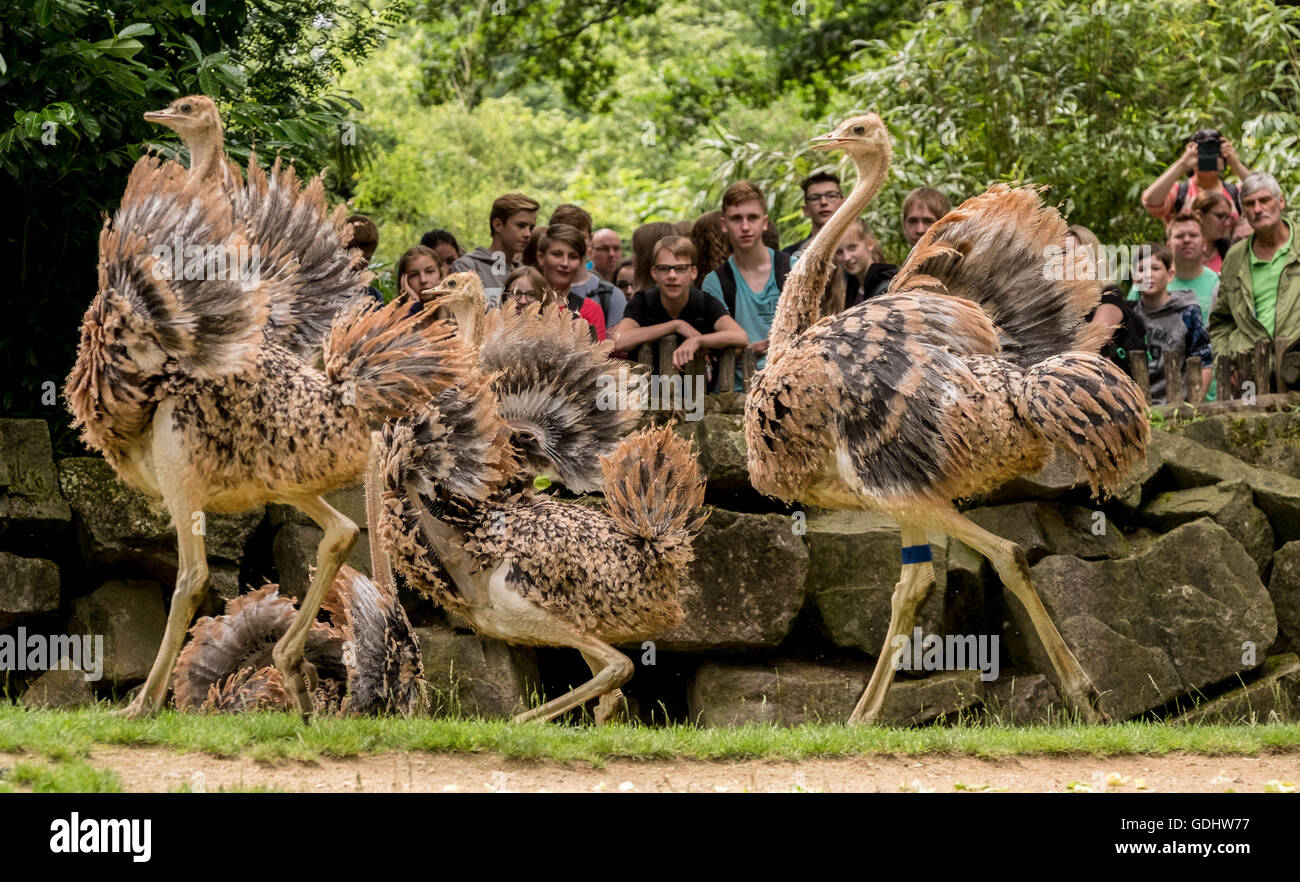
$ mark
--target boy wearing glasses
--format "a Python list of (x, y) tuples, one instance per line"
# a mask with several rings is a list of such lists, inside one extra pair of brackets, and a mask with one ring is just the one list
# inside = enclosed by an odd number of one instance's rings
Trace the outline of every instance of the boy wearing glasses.
[(809, 236), (783, 249), (783, 253), (793, 255), (802, 252), (843, 203), (844, 197), (838, 176), (825, 172), (818, 172), (807, 177), (800, 185), (804, 195), (803, 214), (811, 220), (811, 231)]
[(690, 363), (700, 349), (746, 346), (749, 340), (744, 330), (728, 313), (721, 300), (691, 286), (697, 250), (689, 238), (681, 236), (667, 236), (657, 241), (651, 273), (656, 285), (633, 295), (628, 302), (623, 318), (610, 332), (616, 350), (632, 351), (640, 345), (674, 333), (684, 339), (673, 353), (673, 363), (679, 369)]

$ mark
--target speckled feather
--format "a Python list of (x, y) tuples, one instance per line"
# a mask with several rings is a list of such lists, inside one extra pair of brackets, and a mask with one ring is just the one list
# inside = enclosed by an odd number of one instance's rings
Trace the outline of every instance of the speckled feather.
[(1044, 280), (1044, 249), (1064, 235), (1064, 224), (1052, 209), (1043, 209), (1035, 192), (998, 186), (942, 219), (921, 242), (888, 293), (814, 325), (796, 338), (779, 363), (758, 373), (745, 407), (751, 482), (768, 495), (836, 508), (881, 508), (898, 512), (939, 506), (992, 489), (1012, 477), (1039, 468), (1055, 443), (1071, 449), (1089, 466), (1094, 492), (1115, 484), (1131, 464), (1143, 457), (1148, 431), (1140, 396), (1131, 382), (1106, 361), (1084, 350), (1059, 357), (1063, 349), (1094, 349), (1103, 335), (1083, 321), (1096, 300), (1097, 284)]
[[(174, 674), (174, 702), (181, 711), (233, 711), (280, 702), (273, 706), (288, 708), (293, 704), (284, 691), (282, 676), (273, 666), (272, 653), (275, 643), (288, 629), (296, 613), (292, 600), (279, 594), (277, 585), (268, 586), (232, 599), (221, 616), (200, 618), (190, 629), (190, 639), (178, 658)], [(304, 652), (306, 659), (315, 665), (321, 679), (346, 679), (347, 673), (343, 664), (344, 632), (320, 622), (313, 622)], [(243, 699), (236, 697), (241, 688), (250, 693)], [(247, 669), (255, 673), (241, 679), (241, 672)]]

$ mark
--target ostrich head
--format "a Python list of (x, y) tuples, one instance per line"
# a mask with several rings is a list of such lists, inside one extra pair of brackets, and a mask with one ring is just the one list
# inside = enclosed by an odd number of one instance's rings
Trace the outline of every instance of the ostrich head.
[(223, 157), (223, 128), (215, 103), (206, 96), (195, 95), (177, 99), (162, 110), (147, 112), (143, 115), (146, 120), (164, 125), (177, 133), (189, 150), (191, 158), (190, 171), (191, 180), (207, 180), (219, 175)]
[(195, 95), (177, 99), (161, 110), (144, 113), (145, 119), (165, 126), (175, 131), (187, 145), (208, 140), (222, 132), (222, 123), (215, 104), (210, 98), (202, 95)]
[(891, 138), (881, 118), (875, 112), (861, 116), (853, 117), (844, 121), (832, 131), (812, 139), (812, 149), (839, 149), (844, 151), (860, 166), (877, 164), (882, 159), (887, 159), (892, 152)]
[(461, 333), (475, 349), (481, 341), (486, 299), (480, 276), (474, 272), (459, 272), (446, 276), (434, 290), (436, 297), (425, 306), (436, 310), (438, 315), (449, 313), (456, 323)]

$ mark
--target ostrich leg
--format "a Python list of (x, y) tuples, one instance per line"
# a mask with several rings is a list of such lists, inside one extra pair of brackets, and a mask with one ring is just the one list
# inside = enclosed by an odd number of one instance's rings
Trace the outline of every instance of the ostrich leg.
[[(891, 620), (885, 642), (869, 683), (849, 719), (850, 724), (874, 724), (879, 716), (888, 690), (896, 674), (893, 658), (897, 650), (894, 639), (901, 635), (910, 635), (914, 625), (916, 612), (931, 592), (935, 579), (932, 560), (916, 563), (903, 564), (901, 577), (891, 598)], [(926, 545), (925, 530), (916, 525), (900, 522), (901, 547)]]
[(174, 427), (172, 417), (174, 402), (168, 400), (161, 403), (154, 416), (151, 452), (154, 470), (164, 502), (177, 532), (178, 546), (178, 574), (162, 642), (144, 686), (123, 713), (132, 718), (151, 715), (161, 708), (170, 685), (171, 675), (188, 627), (207, 590), (209, 575), (206, 559), (202, 517), (204, 496), (197, 486), (182, 434)]
[(1063, 639), (1048, 613), (1031, 581), (1027, 560), (1021, 547), (983, 529), (954, 510), (940, 514), (934, 522), (936, 527), (971, 546), (991, 562), (1004, 584), (1023, 604), (1047, 652), (1067, 697), (1077, 708), (1083, 720), (1091, 723), (1108, 722), (1108, 717), (1098, 706), (1100, 694)]
[[(568, 645), (580, 650), (595, 674), (588, 682), (536, 708), (516, 716), (514, 722), (546, 722), (598, 696), (597, 722), (602, 723), (607, 720), (614, 704), (622, 700), (622, 695), (618, 688), (630, 679), (635, 669), (630, 659), (613, 647), (593, 637), (572, 632), (563, 622), (555, 619), (555, 625), (567, 632), (562, 636), (556, 632), (553, 645)], [(524, 633), (533, 632), (530, 626)], [(550, 616), (538, 608), (539, 613)], [(602, 709), (606, 714), (602, 719)]]
[[(595, 723), (599, 726), (618, 719), (620, 714), (627, 712), (627, 704), (626, 699), (620, 689), (616, 688), (600, 697), (595, 713)], [(599, 675), (605, 666), (604, 662), (598, 657), (583, 651), (583, 657), (594, 675)]]
[(315, 666), (305, 660), (303, 653), (307, 637), (328, 588), (356, 542), (359, 531), (358, 527), (319, 496), (294, 499), (294, 505), (314, 520), (325, 532), (318, 549), (317, 565), (309, 588), (291, 625), (275, 646), (271, 657), (283, 676), (286, 691), (293, 697), (305, 722), (309, 722), (314, 708), (313, 693), (318, 682)]

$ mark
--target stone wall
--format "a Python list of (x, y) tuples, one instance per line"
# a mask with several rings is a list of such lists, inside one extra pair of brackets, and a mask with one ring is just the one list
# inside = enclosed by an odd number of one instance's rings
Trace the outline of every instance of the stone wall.
[[(1300, 416), (1277, 413), (1218, 416), (1155, 433), (1146, 463), (1114, 497), (1099, 504), (1090, 499), (1075, 462), (1062, 455), (967, 508), (969, 518), (1024, 548), (1043, 603), (1103, 695), (1102, 706), (1115, 720), (1150, 715), (1189, 720), (1298, 718), (1300, 710), (1300, 578)], [(625, 647), (638, 671), (624, 691), (645, 720), (695, 720), (708, 725), (844, 720), (859, 697), (883, 646), (899, 564), (899, 530), (881, 515), (780, 508), (748, 487), (740, 414), (714, 411), (678, 429), (696, 441), (713, 509), (684, 582), (685, 623), (645, 644)], [(74, 671), (0, 673), (9, 697), (62, 706), (119, 697), (144, 678), (161, 636), (176, 568), (175, 535), (165, 513), (125, 487), (100, 458), (53, 459), (44, 422), (0, 419), (0, 633), (99, 634), (105, 637), (104, 679), (91, 684)], [(981, 678), (979, 670), (901, 671), (886, 703), (885, 718), (902, 725), (959, 713), (1014, 722), (1060, 719), (1062, 708), (1054, 674), (1023, 610), (1003, 589), (987, 561), (959, 542), (932, 535), (937, 583), (916, 621), (924, 634), (997, 639), (996, 678)], [(590, 676), (576, 652), (512, 648), (481, 638), (419, 597), (403, 597), (421, 639), (426, 673), (443, 711), (499, 716), (513, 714), (542, 694), (553, 696)], [(210, 615), (239, 591), (272, 579), (296, 597), (306, 584), (321, 531), (295, 509), (276, 505), (241, 516), (210, 516), (205, 527), (214, 594), (202, 610)], [(360, 488), (348, 488), (330, 497), (335, 506), (364, 526)], [(369, 571), (365, 532), (350, 563)]]

